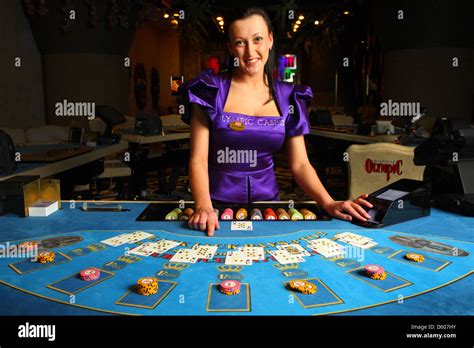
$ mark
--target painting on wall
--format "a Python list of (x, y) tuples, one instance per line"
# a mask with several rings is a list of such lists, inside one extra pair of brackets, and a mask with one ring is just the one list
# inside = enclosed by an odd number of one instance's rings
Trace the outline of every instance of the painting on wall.
[(178, 95), (178, 90), (180, 86), (184, 83), (184, 76), (182, 75), (174, 75), (170, 77), (171, 89), (172, 96), (173, 95)]

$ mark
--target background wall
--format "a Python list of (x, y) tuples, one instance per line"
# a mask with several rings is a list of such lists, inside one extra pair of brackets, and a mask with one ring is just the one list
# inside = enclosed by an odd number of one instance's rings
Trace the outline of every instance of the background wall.
[[(21, 0), (2, 0), (1, 4), (0, 19), (0, 40), (1, 44), (0, 65), (0, 127), (24, 128), (40, 126), (46, 124), (42, 64), (41, 55), (33, 37), (32, 31), (22, 7)], [(21, 68), (15, 68), (14, 62), (15, 57), (21, 57)]]
[(134, 77), (135, 65), (140, 63), (145, 66), (147, 89), (147, 98), (145, 110), (152, 111), (152, 100), (150, 92), (151, 78), (151, 70), (153, 66), (158, 70), (160, 78), (160, 94), (158, 106), (161, 113), (166, 113), (167, 106), (176, 106), (176, 97), (171, 95), (170, 84), (170, 75), (181, 75), (180, 66), (179, 37), (177, 32), (170, 27), (169, 23), (162, 21), (163, 22), (145, 24), (136, 31), (131, 46), (129, 55), (131, 59), (131, 72), (129, 102), (129, 111), (130, 115), (135, 115), (137, 108), (135, 101), (134, 86)]

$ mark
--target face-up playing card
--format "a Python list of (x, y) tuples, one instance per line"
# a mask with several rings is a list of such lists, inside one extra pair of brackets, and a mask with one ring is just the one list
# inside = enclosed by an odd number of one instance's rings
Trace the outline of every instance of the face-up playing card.
[(101, 242), (110, 246), (112, 246), (114, 247), (122, 245), (128, 243), (128, 233), (124, 233), (114, 237), (103, 240)]
[(146, 239), (154, 236), (153, 234), (146, 232), (140, 231), (136, 231), (127, 235), (128, 243), (135, 243), (144, 239)]
[(325, 238), (318, 239), (309, 241), (307, 246), (311, 249), (322, 255), (327, 258), (330, 257), (342, 256), (345, 251), (345, 247), (333, 241)]
[(291, 255), (288, 251), (284, 250), (274, 250), (268, 252), (281, 264), (297, 263), (301, 262), (305, 262), (305, 260), (302, 256)]
[(241, 251), (228, 251), (226, 255), (225, 265), (252, 265), (252, 260), (246, 257), (245, 253)]
[(253, 230), (253, 226), (252, 221), (232, 221), (231, 224), (231, 230), (244, 230), (249, 231)]
[(150, 244), (154, 244), (150, 242), (146, 243), (144, 243), (130, 250), (129, 253), (132, 254), (143, 256), (148, 256), (154, 253)]
[(161, 254), (174, 248), (179, 245), (180, 245), (180, 242), (178, 242), (170, 240), (164, 239), (162, 239), (158, 241), (153, 243), (154, 252), (158, 254)]
[(191, 263), (195, 263), (198, 259), (195, 254), (195, 251), (191, 249), (180, 249), (171, 259), (170, 261), (173, 262)]
[(290, 244), (286, 245), (279, 245), (276, 247), (280, 250), (286, 250), (289, 254), (299, 256), (310, 256), (310, 253), (301, 246), (302, 245), (296, 244)]
[(239, 248), (238, 251), (243, 252), (246, 258), (253, 260), (263, 260), (265, 259), (264, 252), (264, 248), (262, 247), (242, 247), (244, 248)]
[(370, 238), (353, 233), (349, 232), (343, 232), (345, 233), (340, 233), (334, 236), (337, 240), (347, 243), (351, 245), (365, 249), (367, 249), (374, 246), (379, 244), (375, 242)]
[(212, 259), (217, 250), (218, 246), (216, 245), (212, 246), (196, 245), (191, 248), (195, 251), (196, 258), (201, 259)]

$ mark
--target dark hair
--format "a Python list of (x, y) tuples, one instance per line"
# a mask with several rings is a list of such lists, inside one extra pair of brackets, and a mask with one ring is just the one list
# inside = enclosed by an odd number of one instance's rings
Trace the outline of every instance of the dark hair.
[[(246, 9), (235, 9), (230, 16), (225, 18), (225, 33), (229, 34), (229, 29), (231, 24), (238, 20), (245, 19), (254, 15), (261, 16), (264, 20), (267, 26), (269, 33), (273, 31), (273, 27), (270, 19), (266, 11), (260, 8), (253, 7)], [(274, 97), (274, 90), (273, 88), (274, 84), (273, 75), (275, 63), (274, 52), (273, 48), (269, 53), (267, 62), (264, 67), (264, 73), (267, 78), (268, 84), (272, 97)], [(228, 67), (230, 74), (234, 68), (233, 61), (233, 57), (230, 57)]]

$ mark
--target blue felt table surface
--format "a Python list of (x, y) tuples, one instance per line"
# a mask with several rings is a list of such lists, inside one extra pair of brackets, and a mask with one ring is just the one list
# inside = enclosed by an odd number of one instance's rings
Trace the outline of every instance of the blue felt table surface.
[[(69, 202), (63, 202), (63, 209), (46, 218), (20, 218), (10, 215), (0, 217), (1, 242), (15, 242), (31, 239), (42, 239), (55, 236), (82, 236), (84, 240), (76, 244), (55, 249), (71, 256), (71, 250), (88, 246), (125, 232), (145, 231), (162, 238), (183, 242), (183, 245), (158, 257), (141, 257), (138, 262), (131, 263), (103, 282), (79, 293), (72, 305), (68, 296), (46, 286), (86, 267), (102, 267), (105, 263), (121, 258), (125, 249), (137, 246), (129, 244), (118, 247), (106, 246), (106, 250), (90, 252), (86, 255), (74, 257), (70, 262), (22, 275), (17, 274), (7, 265), (19, 260), (0, 258), (0, 295), (3, 299), (0, 305), (0, 314), (94, 314), (113, 313), (155, 315), (213, 315), (217, 313), (206, 311), (209, 284), (218, 282), (218, 266), (224, 264), (215, 262), (198, 262), (181, 271), (174, 281), (178, 284), (154, 310), (121, 306), (114, 303), (142, 276), (151, 276), (163, 269), (176, 250), (190, 247), (197, 243), (219, 245), (219, 251), (225, 251), (228, 245), (262, 244), (269, 250), (276, 249), (272, 243), (295, 241), (306, 247), (305, 237), (319, 233), (324, 237), (331, 238), (338, 232), (350, 231), (372, 238), (381, 247), (410, 251), (417, 250), (391, 242), (389, 238), (393, 235), (418, 237), (460, 248), (468, 252), (469, 256), (461, 257), (431, 253), (426, 254), (450, 263), (438, 272), (413, 265), (366, 250), (360, 264), (374, 263), (381, 264), (390, 272), (413, 283), (403, 288), (386, 293), (348, 274), (346, 269), (314, 253), (297, 266), (307, 273), (309, 278), (320, 278), (344, 303), (305, 309), (298, 301), (289, 301), (289, 292), (283, 285), (287, 280), (275, 266), (277, 262), (271, 259), (242, 268), (243, 282), (250, 284), (251, 310), (238, 315), (303, 315), (332, 314), (351, 315), (358, 314), (397, 315), (453, 315), (474, 314), (474, 310), (464, 304), (474, 303), (473, 284), (474, 219), (432, 209), (431, 216), (379, 229), (366, 229), (340, 220), (308, 222), (254, 222), (252, 231), (230, 231), (230, 222), (220, 222), (221, 228), (212, 238), (205, 237), (202, 232), (190, 230), (184, 222), (136, 222), (136, 218), (146, 207), (147, 203), (123, 203), (131, 211), (118, 213), (102, 212), (85, 212), (80, 210), (82, 203), (76, 203), (75, 209), (71, 209)], [(236, 313), (217, 312), (218, 315)]]

